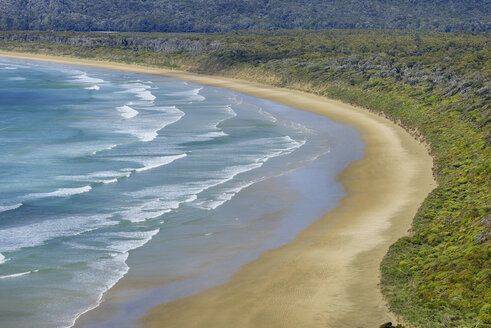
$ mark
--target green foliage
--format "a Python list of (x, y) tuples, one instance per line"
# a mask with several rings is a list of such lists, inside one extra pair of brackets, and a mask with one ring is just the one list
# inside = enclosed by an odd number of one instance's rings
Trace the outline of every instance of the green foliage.
[(396, 31), (333, 30), (319, 31), (232, 32), (223, 34), (148, 34), (56, 33), (0, 33), (0, 48), (13, 50), (54, 54), (70, 54), (81, 57), (87, 56), (114, 61), (139, 63), (152, 66), (179, 67), (190, 71), (231, 76), (307, 91), (343, 100), (382, 113), (425, 139), (431, 146), (439, 186), (425, 200), (414, 219), (411, 236), (402, 238), (391, 247), (382, 264), (382, 289), (392, 308), (410, 324), (425, 327), (489, 327), (491, 306), (491, 216), (490, 212), (491, 136), (490, 130), (491, 114), (490, 79), (491, 75), (489, 33), (429, 33)]
[(439, 1), (417, 0), (399, 0), (395, 1), (377, 0), (352, 1), (340, 0), (243, 0), (239, 1), (221, 0), (103, 0), (94, 1), (73, 0), (2, 0), (0, 4), (0, 30), (65, 30), (88, 31), (197, 32), (215, 32), (235, 30), (315, 29), (365, 29), (372, 28), (449, 31), (487, 31), (490, 27), (488, 10), (489, 4), (486, 0), (453, 0)]
[(487, 303), (483, 305), (479, 312), (478, 318), (482, 323), (487, 324), (491, 324), (491, 304), (489, 303)]

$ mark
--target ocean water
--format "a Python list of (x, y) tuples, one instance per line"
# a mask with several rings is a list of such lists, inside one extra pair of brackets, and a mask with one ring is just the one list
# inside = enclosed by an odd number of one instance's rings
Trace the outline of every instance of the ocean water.
[[(232, 248), (248, 244), (247, 234), (236, 235), (244, 226), (227, 206), (253, 186), (304, 167), (329, 153), (337, 143), (335, 135), (283, 115), (289, 108), (228, 90), (165, 78), (124, 72), (28, 61), (0, 59), (0, 326), (6, 328), (72, 327), (80, 315), (98, 306), (106, 292), (132, 269), (129, 258), (153, 239), (165, 242), (165, 249), (158, 249), (170, 264), (165, 269), (183, 275), (194, 266), (214, 261), (210, 249), (203, 249), (197, 241), (204, 236), (220, 235), (220, 249), (227, 249), (227, 256), (235, 257)], [(348, 162), (360, 157), (362, 145), (356, 144), (356, 151), (331, 173), (331, 178)], [(331, 203), (342, 197), (342, 189), (338, 185), (332, 190)], [(264, 214), (251, 208), (249, 216), (253, 218)], [(274, 232), (278, 225), (273, 225), (265, 231)], [(224, 229), (224, 222), (230, 223), (231, 228)]]

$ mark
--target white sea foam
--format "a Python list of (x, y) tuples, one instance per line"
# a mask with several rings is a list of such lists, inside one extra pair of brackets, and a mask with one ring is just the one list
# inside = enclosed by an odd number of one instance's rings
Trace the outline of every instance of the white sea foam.
[[(143, 142), (148, 142), (154, 140), (158, 136), (158, 132), (167, 126), (180, 120), (184, 115), (186, 114), (175, 107), (159, 107), (159, 109), (153, 111), (166, 112), (164, 113), (156, 113), (140, 115), (134, 119), (125, 123), (121, 130), (123, 132), (132, 134), (139, 138)], [(153, 110), (150, 108), (146, 108), (147, 109)]]
[(221, 194), (217, 195), (211, 200), (202, 201), (197, 203), (196, 202), (196, 206), (204, 209), (210, 210), (215, 209), (231, 199), (238, 193), (242, 190), (258, 182), (259, 181), (252, 181), (241, 184), (240, 186), (231, 188), (224, 190)]
[(153, 107), (149, 107), (145, 108), (145, 110), (154, 111), (165, 112), (171, 114), (178, 114), (176, 113), (182, 114), (180, 113), (185, 114), (175, 106), (151, 106)]
[(160, 129), (156, 130), (147, 132), (143, 131), (134, 131), (132, 134), (136, 135), (142, 142), (148, 142), (153, 140), (158, 136), (158, 132)]
[(305, 134), (315, 135), (319, 133), (316, 130), (309, 128), (306, 126), (300, 123), (293, 121), (286, 120), (282, 120), (279, 122), (279, 126), (280, 125), (291, 128), (303, 134)]
[(97, 183), (103, 183), (107, 184), (110, 183), (114, 183), (118, 181), (118, 179), (125, 177), (128, 178), (131, 174), (131, 172), (111, 171), (100, 171), (98, 172), (90, 173), (86, 175), (58, 176), (56, 177), (57, 179), (73, 181), (87, 181)]
[(211, 131), (201, 135), (201, 137), (210, 138), (215, 138), (219, 137), (228, 136), (228, 134), (222, 131), (219, 127), (220, 124), (225, 121), (232, 118), (237, 116), (237, 114), (232, 108), (230, 105), (228, 105), (224, 107), (225, 112), (228, 116), (220, 120), (216, 123), (215, 122), (214, 126), (211, 128), (216, 131)]
[(4, 263), (6, 260), (5, 256), (4, 255), (0, 253), (0, 264)]
[(97, 153), (105, 151), (110, 150), (118, 146), (117, 144), (114, 144), (110, 145), (102, 149), (98, 150), (92, 152), (93, 155), (96, 155)]
[(183, 158), (187, 156), (186, 154), (179, 154), (181, 155), (170, 156), (160, 157), (153, 159), (145, 159), (141, 160), (141, 162), (144, 166), (144, 167), (136, 169), (135, 172), (140, 172), (149, 170), (163, 166), (171, 163), (178, 159), (179, 159)]
[[(206, 122), (200, 122), (200, 131), (195, 132), (186, 134), (185, 136), (181, 138), (181, 143), (190, 142), (199, 142), (206, 141), (217, 138), (229, 136), (218, 126), (223, 122), (236, 116), (237, 115), (230, 105), (226, 105), (218, 108), (214, 107), (212, 112), (213, 116), (209, 115), (205, 118)], [(220, 113), (215, 112), (216, 109), (221, 109)]]
[(246, 141), (239, 144), (238, 147), (245, 149), (249, 148), (263, 155), (256, 158), (255, 162), (265, 162), (270, 158), (291, 153), (305, 144), (306, 140), (298, 141), (294, 140), (288, 136), (282, 136), (284, 137), (279, 137), (264, 139), (258, 139)]
[(214, 130), (200, 135), (200, 137), (211, 138), (216, 138), (218, 137), (229, 136), (219, 128), (219, 125), (223, 122), (227, 120), (237, 116), (236, 112), (234, 111), (230, 105), (228, 105), (223, 107), (224, 111), (227, 116), (223, 118), (221, 118), (218, 122), (214, 123), (211, 129)]
[(145, 84), (139, 83), (135, 83), (133, 84), (125, 85), (128, 89), (123, 92), (125, 92), (134, 94), (139, 98), (144, 101), (153, 102), (156, 98), (157, 97), (148, 90), (151, 89), (151, 86)]
[(130, 119), (130, 118), (134, 117), (140, 113), (127, 105), (123, 105), (125, 106), (118, 107), (117, 110), (119, 111), (121, 116), (126, 119)]
[(28, 194), (23, 198), (26, 199), (44, 198), (53, 197), (67, 197), (78, 194), (84, 193), (89, 191), (93, 188), (92, 187), (87, 185), (87, 186), (76, 188), (61, 188), (56, 190), (56, 191), (44, 193), (34, 193)]
[(74, 77), (75, 81), (86, 83), (94, 84), (106, 82), (104, 80), (97, 78), (88, 76), (86, 72), (83, 72), (83, 73)]
[(13, 251), (29, 247), (33, 247), (45, 244), (49, 240), (62, 237), (79, 235), (106, 226), (117, 224), (117, 222), (109, 219), (107, 215), (73, 216), (65, 216), (61, 217), (57, 217), (39, 222), (4, 229), (0, 230), (0, 248), (4, 251)]
[[(261, 156), (257, 157), (257, 153), (250, 158), (251, 163), (232, 166), (222, 170), (218, 176), (217, 182), (211, 184), (206, 188), (203, 189), (203, 191), (225, 184), (233, 180), (236, 176), (256, 169), (264, 165), (269, 159), (291, 153), (302, 146), (306, 141), (297, 142), (286, 135), (285, 137), (271, 138), (267, 141), (259, 139), (254, 141), (247, 141), (240, 147), (243, 148), (258, 145), (257, 149), (261, 149), (260, 145), (277, 146), (274, 148), (269, 148), (268, 151)], [(194, 205), (200, 208), (209, 210), (214, 209), (232, 199), (238, 192), (247, 187), (262, 180), (263, 179), (257, 179), (253, 181), (247, 181), (241, 182), (230, 187), (227, 187), (212, 196), (212, 199), (206, 199), (195, 202)], [(242, 157), (247, 160), (247, 155)]]
[(106, 238), (111, 239), (111, 245), (107, 247), (110, 250), (122, 253), (125, 253), (129, 251), (140, 247), (144, 245), (154, 237), (161, 229), (154, 229), (156, 230), (146, 231), (120, 232), (116, 232), (110, 233), (105, 234)]
[(151, 81), (145, 81), (138, 79), (134, 80), (127, 81), (130, 83), (141, 83), (152, 84), (155, 82)]
[(101, 182), (105, 184), (108, 184), (115, 183), (119, 180), (115, 179), (111, 179), (107, 180), (102, 180)]
[[(160, 229), (143, 232), (121, 232), (110, 234), (104, 234), (103, 238), (106, 240), (109, 236), (113, 241), (112, 245), (108, 249), (112, 251), (117, 252), (117, 254), (112, 255), (110, 259), (106, 259), (90, 264), (92, 271), (94, 271), (94, 275), (98, 275), (97, 281), (101, 281), (101, 277), (107, 277), (106, 283), (94, 291), (99, 294), (96, 302), (87, 307), (86, 309), (78, 313), (73, 319), (69, 327), (74, 326), (77, 319), (85, 313), (99, 306), (102, 300), (104, 293), (110, 289), (122, 278), (126, 275), (129, 270), (129, 266), (125, 263), (128, 257), (128, 252), (133, 249), (138, 248), (142, 246), (152, 239), (152, 237), (160, 231)], [(89, 284), (94, 280), (93, 275), (86, 278), (91, 280), (86, 282)], [(108, 278), (107, 274), (108, 272), (112, 273)], [(115, 241), (119, 239), (119, 243)]]
[[(143, 209), (154, 208), (176, 209), (183, 203), (189, 203), (194, 202), (194, 206), (207, 210), (215, 208), (229, 200), (239, 191), (257, 181), (249, 182), (230, 188), (222, 192), (211, 200), (203, 200), (195, 202), (200, 194), (205, 191), (223, 184), (232, 180), (235, 176), (255, 169), (263, 165), (262, 163), (249, 163), (251, 164), (238, 165), (224, 169), (218, 174), (217, 178), (199, 182), (192, 182), (179, 185), (170, 185), (148, 188), (127, 194), (134, 198), (141, 198), (143, 199), (157, 195), (161, 195), (160, 199), (155, 199), (151, 201), (147, 201), (139, 210), (144, 213)], [(134, 210), (132, 214), (136, 217), (142, 217), (142, 215), (136, 215), (138, 211)]]
[[(65, 244), (77, 249), (87, 249), (108, 252), (115, 252), (120, 254), (124, 254), (131, 250), (142, 246), (152, 239), (153, 236), (157, 234), (160, 230), (158, 227), (157, 229), (149, 231), (126, 231), (93, 233), (91, 240), (97, 244), (101, 244), (101, 246), (95, 246), (77, 243), (78, 242), (69, 242)], [(113, 254), (112, 258), (118, 256), (117, 254)]]
[(202, 101), (206, 99), (204, 96), (200, 95), (200, 91), (204, 88), (201, 87), (196, 89), (195, 89), (192, 91), (191, 100), (196, 101)]
[[(143, 207), (152, 209), (161, 208), (161, 202), (170, 202), (166, 208), (177, 208), (178, 204), (192, 197), (206, 188), (207, 184), (202, 182), (190, 182), (186, 183), (169, 185), (164, 185), (145, 188), (137, 191), (126, 193), (129, 197), (136, 198), (146, 199), (154, 197), (149, 201), (147, 201)], [(176, 202), (174, 207), (171, 202)], [(153, 198), (158, 196), (159, 198)]]
[(214, 131), (212, 132), (208, 132), (200, 135), (199, 137), (202, 138), (207, 139), (211, 139), (221, 137), (228, 136), (228, 134), (222, 131)]
[(129, 177), (129, 175), (127, 172), (113, 171), (98, 171), (100, 172), (95, 172), (87, 175), (87, 177), (92, 178), (105, 178), (114, 177), (118, 178), (125, 177)]
[(84, 88), (84, 89), (89, 90), (100, 90), (100, 87), (97, 85), (92, 85), (92, 86)]
[(220, 118), (217, 122), (213, 124), (212, 128), (218, 130), (220, 130), (218, 126), (223, 122), (227, 120), (237, 116), (237, 114), (230, 105), (229, 105), (219, 108), (224, 110), (221, 112), (227, 116)]
[(200, 91), (204, 88), (202, 87), (198, 87), (200, 88), (191, 89), (193, 90), (180, 91), (172, 93), (172, 96), (182, 96), (187, 97), (186, 100), (197, 101), (204, 101), (206, 98), (204, 96), (200, 95)]
[(222, 185), (234, 179), (237, 175), (251, 171), (260, 167), (264, 164), (262, 163), (249, 163), (251, 164), (238, 165), (230, 167), (227, 168), (222, 171), (220, 175), (220, 179), (216, 179), (214, 183), (210, 184), (210, 185), (202, 191), (207, 190), (217, 186)]
[(134, 208), (129, 208), (119, 212), (118, 214), (123, 218), (121, 219), (136, 223), (139, 222), (143, 222), (147, 220), (154, 219), (159, 217), (166, 213), (170, 212), (173, 209), (166, 209), (150, 211), (151, 210), (145, 210), (139, 207), (132, 207)]
[[(177, 185), (168, 185), (148, 188), (127, 194), (133, 198), (139, 198), (144, 199), (157, 195), (161, 195), (160, 198), (147, 201), (140, 207), (131, 209), (131, 211), (125, 212), (125, 216), (132, 217), (132, 221), (139, 222), (148, 219), (148, 215), (144, 212), (147, 210), (162, 209), (176, 209), (183, 203), (190, 203), (196, 201), (201, 193), (214, 187), (222, 185), (232, 180), (238, 175), (255, 169), (261, 167), (264, 163), (248, 163), (250, 164), (237, 165), (226, 168), (219, 172), (216, 178), (211, 179), (199, 182), (193, 182)], [(231, 199), (237, 192), (258, 181), (246, 182), (234, 187), (226, 189), (219, 194), (213, 196), (214, 198), (210, 200), (203, 200), (193, 203), (197, 207), (208, 210), (213, 209)]]
[(27, 80), (26, 78), (22, 77), (10, 77), (12, 78), (8, 78), (8, 80), (15, 81), (20, 81)]
[(5, 279), (19, 277), (31, 274), (31, 273), (35, 273), (39, 271), (40, 270), (34, 270), (30, 271), (24, 272), (13, 274), (8, 275), (0, 276), (0, 279)]
[[(80, 316), (98, 307), (102, 301), (103, 296), (105, 292), (113, 287), (120, 279), (124, 277), (129, 270), (129, 266), (125, 263), (128, 257), (128, 253), (124, 253), (122, 254), (117, 254), (109, 259), (100, 261), (96, 263), (92, 263), (91, 267), (94, 271), (93, 275), (88, 275), (87, 279), (91, 279), (91, 281), (87, 281), (87, 286), (94, 280), (94, 276), (98, 275), (96, 280), (100, 281), (101, 277), (107, 277), (107, 281), (104, 285), (94, 289), (94, 293), (98, 293), (98, 297), (96, 301), (85, 309), (77, 313), (66, 328), (73, 327)], [(106, 273), (111, 271), (112, 275), (108, 277)]]
[(265, 110), (261, 107), (257, 107), (258, 109), (259, 114), (266, 118), (268, 120), (274, 123), (275, 122), (277, 122), (277, 119), (272, 114)]
[(297, 141), (292, 139), (288, 136), (280, 137), (275, 139), (271, 141), (271, 145), (276, 146), (271, 153), (259, 158), (259, 161), (265, 162), (269, 159), (275, 157), (289, 154), (303, 146), (306, 142), (305, 140)]
[(193, 182), (186, 184), (170, 185), (151, 187), (134, 192), (127, 193), (127, 195), (135, 199), (139, 199), (143, 202), (136, 206), (126, 209), (119, 213), (123, 218), (135, 222), (139, 222), (158, 217), (173, 210), (179, 208), (180, 204), (194, 202), (197, 198), (197, 194), (207, 188), (206, 184)]
[[(238, 183), (238, 185), (221, 190), (219, 194), (213, 195), (212, 199), (203, 200), (193, 203), (196, 207), (208, 210), (213, 210), (230, 200), (238, 193), (242, 190), (260, 181), (264, 180), (265, 177), (250, 181), (246, 181)], [(237, 171), (233, 176), (224, 180), (223, 181), (206, 189), (210, 189), (213, 187), (224, 184), (232, 180), (236, 175), (247, 172), (263, 165), (262, 163), (260, 164), (252, 165)]]
[(180, 154), (178, 155), (165, 156), (151, 157), (118, 157), (117, 160), (129, 161), (136, 162), (144, 166), (143, 167), (134, 169), (122, 169), (125, 171), (130, 171), (141, 172), (149, 170), (169, 164), (173, 162), (178, 159), (183, 158), (187, 156), (186, 154)]
[(10, 205), (0, 205), (0, 213), (16, 209), (22, 206), (24, 204), (20, 203), (16, 203), (18, 204)]
[(230, 105), (226, 105), (228, 106), (225, 106), (225, 109), (227, 113), (228, 113), (230, 117), (236, 117), (237, 115), (237, 114)]

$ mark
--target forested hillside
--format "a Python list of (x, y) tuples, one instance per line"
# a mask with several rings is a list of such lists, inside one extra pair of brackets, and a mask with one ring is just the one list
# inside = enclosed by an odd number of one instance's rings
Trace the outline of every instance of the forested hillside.
[(233, 32), (214, 34), (155, 34), (15, 32), (0, 32), (0, 49), (100, 59), (160, 67), (177, 68), (190, 71), (242, 78), (280, 86), (298, 89), (347, 101), (385, 114), (428, 142), (435, 160), (435, 172), (439, 185), (426, 199), (414, 220), (412, 232), (392, 246), (382, 265), (382, 289), (392, 309), (412, 325), (427, 328), (470, 327), (491, 328), (491, 196), (489, 183), (491, 175), (491, 106), (490, 87), (491, 77), (489, 33), (456, 33), (344, 30), (326, 31)]
[(0, 30), (65, 30), (88, 31), (149, 31), (172, 32), (212, 32), (236, 30), (313, 29), (335, 28), (340, 29), (366, 29), (370, 28), (448, 31), (485, 31), (490, 29), (491, 23), (489, 12), (490, 0), (329, 0), (240, 0), (105, 0), (91, 1), (79, 0), (0, 0)]

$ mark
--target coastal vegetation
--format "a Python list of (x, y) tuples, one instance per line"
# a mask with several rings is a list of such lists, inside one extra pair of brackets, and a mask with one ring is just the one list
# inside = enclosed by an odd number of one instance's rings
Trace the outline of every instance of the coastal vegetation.
[(391, 307), (408, 325), (426, 327), (491, 327), (491, 204), (490, 181), (491, 165), (490, 100), (491, 54), (489, 32), (478, 33), (462, 32), (451, 33), (377, 30), (357, 30), (289, 31), (282, 30), (265, 32), (234, 32), (206, 34), (38, 32), (0, 32), (0, 49), (5, 50), (77, 57), (137, 64), (233, 77), (305, 91), (349, 102), (380, 113), (403, 126), (416, 137), (427, 142), (434, 158), (434, 172), (439, 185), (427, 198), (415, 216), (411, 233), (392, 245), (381, 266), (382, 277), (381, 288)]
[(319, 29), (333, 28), (366, 29), (371, 28), (449, 31), (489, 31), (490, 24), (488, 14), (489, 3), (484, 0), (439, 0), (435, 1), (423, 0), (373, 0), (357, 1), (335, 0), (246, 0), (240, 1), (218, 0), (182, 0), (178, 1), (166, 0), (107, 0), (91, 1), (69, 0), (2, 0), (0, 4), (0, 30), (46, 30), (164, 32), (221, 32), (233, 30)]

